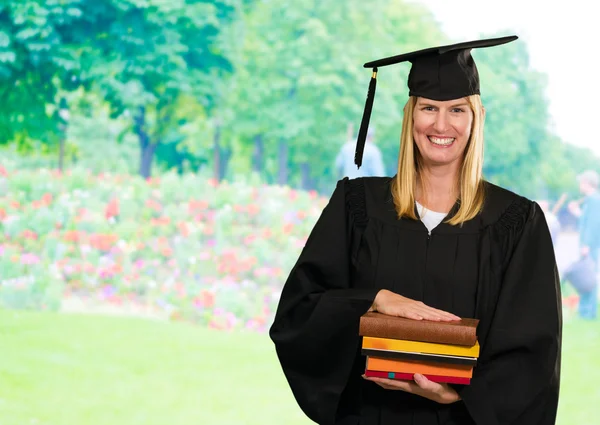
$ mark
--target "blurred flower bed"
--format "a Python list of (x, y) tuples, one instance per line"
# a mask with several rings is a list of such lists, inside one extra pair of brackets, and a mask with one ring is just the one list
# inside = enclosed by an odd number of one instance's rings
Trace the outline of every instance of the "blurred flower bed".
[(241, 183), (220, 183), (192, 174), (167, 174), (146, 181), (136, 176), (107, 174), (92, 175), (88, 170), (73, 169), (63, 174), (49, 169), (20, 170), (15, 166), (0, 166), (0, 305), (11, 308), (59, 309), (65, 300), (74, 298), (121, 306), (139, 305), (175, 320), (185, 320), (220, 329), (246, 329), (264, 332), (270, 324), (282, 286), (326, 200), (318, 197), (315, 192), (298, 192), (286, 187), (268, 186), (255, 187)]

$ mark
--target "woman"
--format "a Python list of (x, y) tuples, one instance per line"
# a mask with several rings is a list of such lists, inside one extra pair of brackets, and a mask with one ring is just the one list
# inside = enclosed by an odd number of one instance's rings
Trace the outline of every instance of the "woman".
[[(364, 66), (375, 68), (408, 60), (413, 62), (408, 82), (410, 96), (404, 110), (398, 171), (394, 178), (341, 179), (314, 228), (285, 285), (270, 333), (287, 379), (301, 409), (318, 424), (528, 424), (554, 424), (558, 400), (562, 319), (559, 283), (550, 234), (541, 209), (535, 202), (482, 180), (484, 110), (479, 97), (479, 78), (469, 49), (506, 43), (516, 36), (434, 48), (373, 62)], [(477, 331), (481, 352), (469, 386), (438, 384), (416, 374), (411, 382), (363, 377), (365, 361), (360, 352), (359, 317), (369, 310), (419, 320), (451, 321), (463, 316), (480, 319)], [(360, 134), (365, 135), (372, 103), (374, 86), (373, 79)], [(356, 163), (360, 165), (361, 143), (359, 139)]]

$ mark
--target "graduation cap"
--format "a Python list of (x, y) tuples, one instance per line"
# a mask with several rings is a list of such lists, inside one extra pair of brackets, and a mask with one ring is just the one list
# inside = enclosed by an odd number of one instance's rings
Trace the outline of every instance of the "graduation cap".
[(363, 64), (365, 68), (372, 68), (373, 72), (370, 82), (364, 111), (358, 136), (355, 155), (355, 163), (359, 169), (362, 164), (362, 157), (374, 99), (378, 67), (386, 66), (408, 61), (412, 64), (408, 79), (409, 96), (416, 96), (441, 101), (456, 99), (480, 93), (479, 77), (476, 65), (470, 53), (471, 49), (496, 46), (517, 40), (517, 35), (497, 38), (478, 40), (437, 47), (428, 48), (409, 53), (393, 56)]

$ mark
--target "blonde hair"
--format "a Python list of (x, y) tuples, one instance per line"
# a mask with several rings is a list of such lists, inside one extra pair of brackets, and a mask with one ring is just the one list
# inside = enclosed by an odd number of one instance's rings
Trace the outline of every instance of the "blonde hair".
[[(479, 95), (473, 95), (466, 98), (473, 113), (473, 119), (470, 138), (467, 144), (457, 183), (459, 191), (459, 208), (455, 215), (446, 222), (452, 225), (461, 224), (473, 218), (482, 210), (484, 201), (484, 187), (482, 174), (484, 145), (483, 134), (484, 112), (482, 103)], [(405, 106), (400, 144), (400, 151), (398, 163), (398, 171), (392, 182), (391, 190), (396, 211), (399, 218), (407, 217), (413, 219), (418, 219), (414, 211), (417, 177), (421, 176), (422, 170), (420, 155), (413, 139), (413, 115), (417, 99), (415, 96), (411, 96)]]

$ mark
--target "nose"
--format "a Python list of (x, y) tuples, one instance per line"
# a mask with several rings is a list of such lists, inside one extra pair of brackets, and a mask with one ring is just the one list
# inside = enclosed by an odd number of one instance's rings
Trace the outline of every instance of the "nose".
[(434, 131), (439, 134), (442, 135), (447, 129), (447, 125), (448, 123), (446, 115), (444, 111), (439, 111), (436, 115), (435, 120), (433, 127)]

